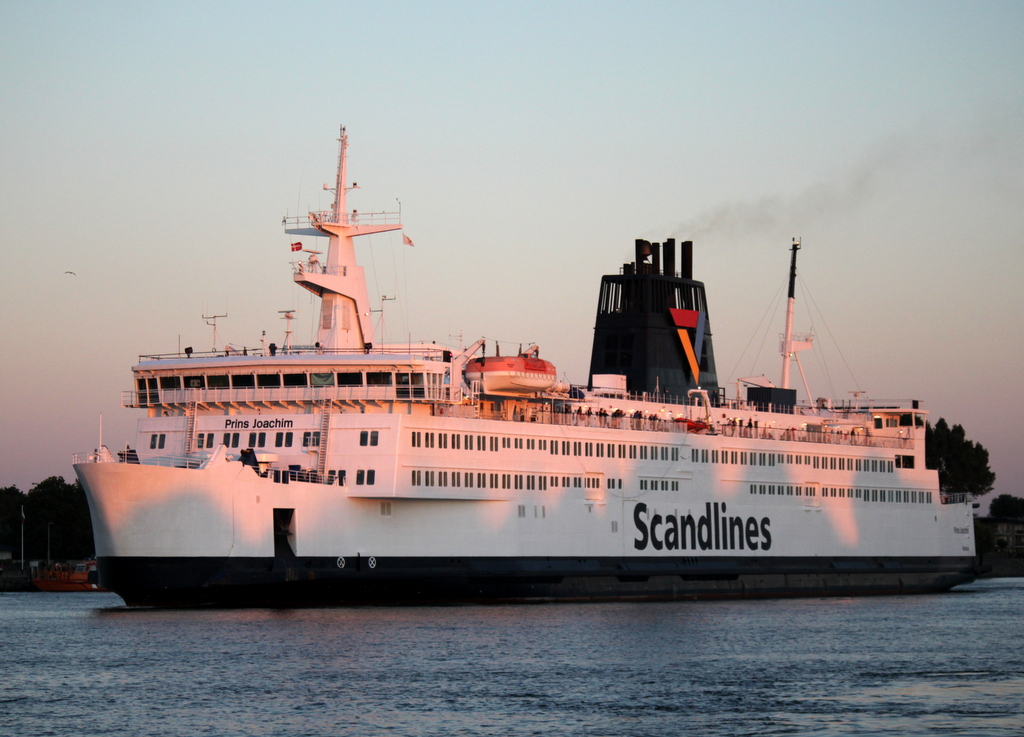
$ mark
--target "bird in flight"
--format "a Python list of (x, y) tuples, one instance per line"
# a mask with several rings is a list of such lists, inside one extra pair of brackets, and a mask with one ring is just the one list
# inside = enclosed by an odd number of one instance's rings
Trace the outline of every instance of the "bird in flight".
[(74, 273), (76, 272), (70, 271), (65, 271), (64, 274), (78, 275)]

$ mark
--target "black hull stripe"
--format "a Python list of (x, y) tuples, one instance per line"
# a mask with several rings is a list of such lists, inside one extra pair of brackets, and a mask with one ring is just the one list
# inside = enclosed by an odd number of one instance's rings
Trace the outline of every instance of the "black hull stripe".
[(976, 578), (975, 558), (628, 558), (373, 558), (354, 556), (344, 558), (99, 558), (100, 583), (134, 606), (287, 606), (534, 601), (585, 601), (897, 594), (943, 591)]

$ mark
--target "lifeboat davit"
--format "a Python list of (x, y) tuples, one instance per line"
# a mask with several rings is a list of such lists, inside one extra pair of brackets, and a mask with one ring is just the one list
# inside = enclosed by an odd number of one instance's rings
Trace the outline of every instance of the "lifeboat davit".
[(530, 394), (552, 390), (558, 384), (555, 365), (540, 358), (538, 346), (532, 346), (526, 351), (514, 356), (476, 357), (467, 363), (465, 371), (466, 381), (471, 382), (480, 381), (480, 389), (485, 393)]

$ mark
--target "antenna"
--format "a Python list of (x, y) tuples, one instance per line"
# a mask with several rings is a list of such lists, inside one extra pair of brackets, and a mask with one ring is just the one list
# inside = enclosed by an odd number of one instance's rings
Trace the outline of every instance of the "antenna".
[(385, 333), (384, 329), (385, 325), (384, 314), (384, 302), (389, 301), (394, 301), (398, 298), (395, 296), (389, 297), (385, 295), (381, 295), (381, 308), (378, 310), (370, 310), (373, 312), (380, 312), (381, 314), (380, 324), (381, 340), (381, 346), (385, 345)]
[(296, 311), (295, 309), (277, 311), (285, 316), (283, 318), (286, 322), (286, 327), (283, 354), (291, 353), (292, 343), (292, 336), (291, 321), (295, 319), (294, 314)]
[(213, 327), (213, 344), (212, 351), (216, 353), (218, 340), (217, 326), (216, 322), (218, 318), (225, 318), (229, 315), (225, 314), (223, 315), (209, 315), (211, 316), (203, 315), (202, 317), (206, 323), (208, 325)]

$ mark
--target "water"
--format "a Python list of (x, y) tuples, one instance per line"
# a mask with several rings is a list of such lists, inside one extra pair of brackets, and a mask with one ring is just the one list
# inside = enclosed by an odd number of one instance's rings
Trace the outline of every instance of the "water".
[(1024, 640), (1021, 636), (1024, 579), (994, 579), (930, 596), (737, 602), (261, 610), (126, 610), (114, 594), (0, 594), (0, 734), (35, 735), (622, 735), (923, 734), (1018, 735), (1024, 732)]

